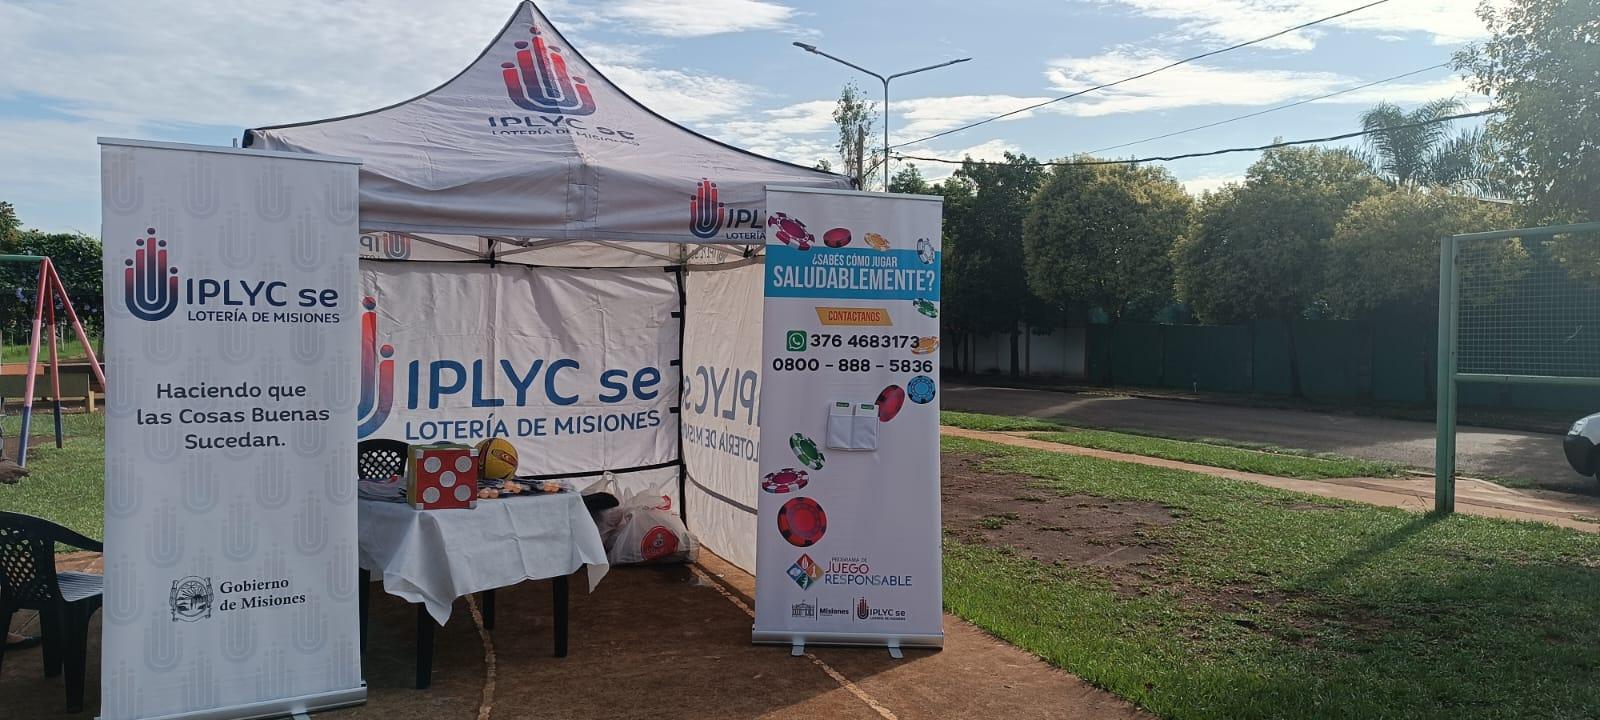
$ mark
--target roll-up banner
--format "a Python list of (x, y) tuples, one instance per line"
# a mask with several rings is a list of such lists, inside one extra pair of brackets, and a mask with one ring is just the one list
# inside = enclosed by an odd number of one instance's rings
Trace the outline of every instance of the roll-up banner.
[(357, 162), (346, 159), (147, 142), (101, 139), (107, 380), (102, 705), (104, 720), (253, 717), (313, 711), (364, 702), (357, 621), (356, 404), (359, 328), (357, 285)]
[(939, 453), (938, 421), (941, 197), (769, 187), (761, 384), (755, 641), (800, 646), (808, 643), (899, 646), (942, 646)]

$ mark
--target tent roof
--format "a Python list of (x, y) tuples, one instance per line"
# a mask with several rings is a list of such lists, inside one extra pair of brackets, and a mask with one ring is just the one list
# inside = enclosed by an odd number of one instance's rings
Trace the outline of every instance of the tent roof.
[(770, 184), (849, 189), (848, 178), (765, 157), (702, 136), (651, 111), (610, 82), (564, 39), (532, 2), (523, 1), (496, 38), (471, 65), (443, 85), (413, 99), (370, 112), (313, 122), (257, 128), (245, 131), (244, 147), (360, 157), (360, 223), (362, 230), (581, 241), (589, 240), (751, 245), (763, 242), (765, 186)]

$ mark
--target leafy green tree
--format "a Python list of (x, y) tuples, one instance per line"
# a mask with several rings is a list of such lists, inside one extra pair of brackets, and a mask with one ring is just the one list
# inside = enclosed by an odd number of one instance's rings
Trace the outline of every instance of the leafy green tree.
[(1060, 309), (1099, 307), (1114, 323), (1127, 318), (1146, 318), (1170, 302), (1172, 288), (1171, 249), (1190, 224), (1193, 202), (1169, 171), (1155, 166), (1113, 165), (1089, 166), (1055, 166), (1035, 195), (1024, 224), (1023, 237), (1028, 285), (1036, 295)]
[(1438, 120), (1463, 111), (1463, 103), (1451, 97), (1426, 103), (1408, 112), (1391, 103), (1383, 102), (1361, 114), (1362, 129), (1375, 132), (1365, 138), (1371, 156), (1370, 163), (1375, 173), (1394, 186), (1402, 188), (1456, 188), (1487, 192), (1489, 169), (1483, 153), (1484, 141), (1481, 130), (1474, 128), (1452, 134), (1450, 124)]
[(1558, 220), (1600, 220), (1600, 96), (1600, 0), (1517, 0), (1504, 4), (1483, 3), (1478, 13), (1491, 33), (1491, 39), (1455, 55), (1457, 68), (1472, 72), (1475, 89), (1491, 95), (1504, 112), (1491, 118), (1486, 127), (1514, 197), (1530, 202), (1541, 215)]
[[(32, 230), (26, 230), (17, 234), (15, 245), (5, 250), (11, 253), (50, 256), (76, 311), (88, 331), (97, 332), (103, 325), (102, 286), (102, 247), (99, 241), (89, 236), (73, 233), (44, 233)], [(5, 263), (0, 265), (0, 317), (0, 329), (8, 342), (24, 342), (30, 335), (38, 281), (38, 264)], [(66, 323), (64, 308), (58, 308), (58, 322)]]
[[(1506, 204), (1447, 194), (1442, 191), (1424, 192), (1399, 191), (1370, 197), (1353, 205), (1338, 224), (1328, 244), (1325, 297), (1331, 310), (1340, 317), (1357, 318), (1382, 313), (1428, 318), (1437, 313), (1440, 240), (1443, 236), (1507, 228), (1512, 222), (1513, 209)], [(1464, 276), (1463, 281), (1478, 287), (1508, 287), (1506, 281), (1526, 271), (1527, 254), (1516, 241), (1479, 243), (1471, 249), (1482, 247), (1497, 254), (1495, 258), (1479, 258), (1459, 266), (1465, 271), (1492, 275), (1496, 282), (1476, 282)]]
[[(1175, 287), (1180, 300), (1187, 304), (1203, 322), (1236, 323), (1254, 320), (1281, 320), (1288, 325), (1291, 357), (1296, 347), (1292, 320), (1302, 317), (1320, 296), (1323, 287), (1325, 244), (1346, 210), (1357, 202), (1385, 191), (1385, 185), (1369, 171), (1364, 162), (1349, 151), (1293, 147), (1268, 150), (1248, 170), (1244, 184), (1232, 184), (1202, 198), (1194, 228), (1173, 247)], [(1301, 395), (1297, 360), (1290, 367), (1291, 393)]]
[(838, 128), (836, 148), (841, 160), (843, 173), (856, 179), (858, 187), (865, 188), (865, 175), (868, 161), (867, 140), (871, 135), (875, 125), (876, 107), (853, 82), (843, 86), (832, 116)]
[(946, 199), (944, 214), (944, 303), (946, 324), (956, 331), (960, 343), (979, 333), (1005, 333), (1011, 338), (1011, 374), (1020, 374), (1018, 345), (1024, 323), (1042, 324), (1045, 318), (1042, 303), (1030, 293), (1025, 278), (1022, 244), (1022, 227), (1030, 199), (1044, 174), (1035, 159), (1006, 152), (1003, 162), (985, 163), (969, 160), (940, 187)]
[(8, 202), (0, 201), (0, 249), (10, 253), (9, 248), (14, 247), (21, 229), (20, 221), (12, 204)]
[(924, 179), (919, 169), (913, 164), (909, 164), (893, 174), (889, 186), (889, 192), (916, 194), (928, 194), (931, 188), (930, 184)]

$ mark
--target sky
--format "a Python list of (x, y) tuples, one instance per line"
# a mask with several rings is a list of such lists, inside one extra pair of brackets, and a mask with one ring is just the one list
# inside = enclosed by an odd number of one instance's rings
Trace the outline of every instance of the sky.
[[(719, 140), (808, 166), (825, 157), (837, 165), (831, 112), (842, 85), (853, 80), (874, 98), (882, 91), (877, 80), (790, 45), (799, 40), (885, 75), (961, 57), (972, 61), (893, 81), (890, 108), (891, 143), (904, 142), (1366, 4), (1367, 0), (721, 0), (544, 0), (538, 4), (567, 39), (614, 83), (661, 114)], [(26, 227), (99, 234), (98, 135), (229, 146), (248, 127), (320, 119), (373, 109), (424, 93), (471, 63), (516, 8), (515, 0), (256, 0), (248, 3), (182, 0), (0, 0), (0, 199), (14, 203)], [(1173, 132), (1446, 62), (1454, 52), (1486, 35), (1472, 0), (1393, 0), (1338, 20), (999, 121), (900, 149), (904, 154), (997, 160), (1006, 150), (1051, 159)], [(1116, 157), (1178, 154), (1359, 130), (1359, 112), (1382, 100), (1406, 106), (1453, 95), (1475, 110), (1488, 106), (1456, 72), (1443, 67), (1405, 79), (1251, 119), (1110, 151)], [(1192, 193), (1241, 178), (1255, 152), (1164, 163)], [(922, 162), (917, 166), (932, 180), (948, 175), (955, 166)]]

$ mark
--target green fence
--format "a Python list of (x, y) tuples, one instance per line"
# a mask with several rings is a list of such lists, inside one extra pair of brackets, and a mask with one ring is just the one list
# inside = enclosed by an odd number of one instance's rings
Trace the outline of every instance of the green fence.
[[(1434, 401), (1436, 329), (1434, 321), (1385, 318), (1371, 321), (1302, 320), (1293, 322), (1260, 321), (1246, 325), (1188, 325), (1137, 323), (1088, 326), (1086, 336), (1087, 379), (1095, 384), (1289, 396), (1292, 392), (1293, 360), (1297, 359), (1303, 397), (1315, 400), (1356, 400), (1426, 406)], [(1460, 388), (1459, 401), (1466, 405), (1522, 410), (1558, 410), (1584, 414), (1600, 411), (1600, 388), (1556, 388), (1505, 383), (1476, 383)]]

